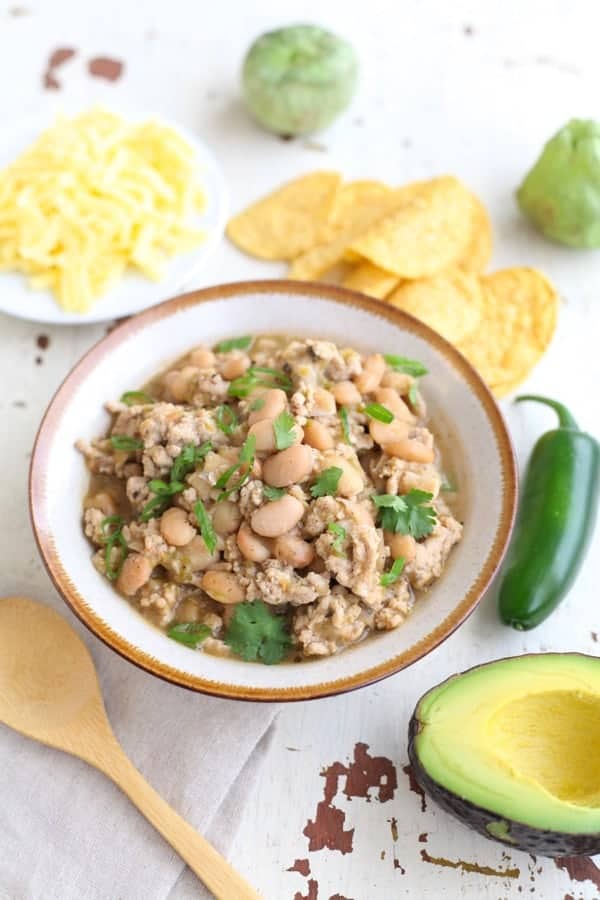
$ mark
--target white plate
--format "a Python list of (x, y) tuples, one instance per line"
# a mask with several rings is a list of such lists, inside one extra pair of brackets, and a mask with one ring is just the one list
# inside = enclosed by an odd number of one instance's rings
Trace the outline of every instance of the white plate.
[[(173, 257), (168, 264), (165, 278), (157, 283), (129, 271), (109, 292), (96, 301), (89, 312), (83, 314), (69, 313), (62, 310), (51, 292), (31, 290), (25, 276), (18, 273), (0, 272), (0, 311), (20, 318), (47, 323), (62, 324), (86, 324), (110, 320), (137, 313), (172, 296), (188, 284), (210, 257), (222, 237), (227, 217), (227, 191), (220, 169), (211, 151), (196, 135), (183, 127), (158, 116), (146, 114), (138, 114), (127, 117), (138, 121), (155, 119), (177, 131), (196, 150), (206, 199), (206, 209), (193, 224), (206, 230), (206, 239), (202, 245), (191, 252)], [(0, 170), (8, 165), (24, 151), (55, 118), (52, 113), (46, 112), (17, 123), (14, 127), (4, 130), (0, 142)]]

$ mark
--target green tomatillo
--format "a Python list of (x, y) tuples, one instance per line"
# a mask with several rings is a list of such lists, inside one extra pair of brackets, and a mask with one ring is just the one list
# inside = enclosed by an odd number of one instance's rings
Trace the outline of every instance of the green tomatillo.
[(298, 25), (282, 28), (262, 35), (250, 47), (243, 65), (242, 78), (244, 98), (249, 111), (259, 124), (268, 130), (284, 136), (294, 136), (312, 133), (327, 127), (349, 104), (354, 94), (357, 82), (358, 62), (354, 49), (350, 44), (328, 31), (314, 25)]
[(546, 237), (569, 246), (579, 248), (600, 248), (600, 123), (592, 120), (572, 119), (548, 141), (539, 158), (517, 191), (517, 200), (522, 211)]

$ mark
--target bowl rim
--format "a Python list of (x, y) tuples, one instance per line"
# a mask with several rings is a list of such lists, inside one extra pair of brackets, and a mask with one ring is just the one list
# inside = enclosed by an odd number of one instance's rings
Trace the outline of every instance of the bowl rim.
[[(500, 567), (508, 546), (515, 520), (518, 495), (518, 479), (516, 457), (504, 418), (491, 392), (475, 369), (453, 345), (424, 323), (394, 306), (348, 289), (324, 283), (274, 279), (231, 282), (191, 291), (174, 297), (128, 318), (94, 344), (69, 371), (51, 398), (38, 429), (31, 456), (28, 491), (29, 509), (35, 541), (45, 567), (60, 596), (84, 625), (107, 646), (138, 667), (161, 679), (193, 691), (223, 698), (267, 702), (296, 701), (332, 696), (363, 687), (395, 674), (424, 657), (452, 635), (476, 608)], [(65, 408), (96, 362), (143, 328), (188, 307), (215, 300), (239, 299), (245, 296), (278, 292), (313, 297), (355, 307), (384, 318), (425, 340), (462, 376), (479, 401), (496, 438), (502, 473), (502, 506), (494, 541), (470, 589), (449, 615), (422, 639), (403, 652), (353, 675), (314, 684), (280, 688), (261, 688), (204, 679), (176, 668), (139, 649), (111, 627), (78, 592), (62, 563), (47, 519), (45, 502), (45, 476), (50, 448)]]

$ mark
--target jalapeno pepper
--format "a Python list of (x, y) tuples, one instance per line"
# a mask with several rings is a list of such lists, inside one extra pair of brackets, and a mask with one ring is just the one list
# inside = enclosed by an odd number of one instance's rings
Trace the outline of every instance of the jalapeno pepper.
[(565, 406), (553, 400), (535, 395), (526, 395), (515, 398), (519, 401), (533, 401), (549, 405), (558, 415), (559, 427), (542, 435), (535, 445), (527, 467), (515, 530), (509, 550), (499, 593), (499, 613), (504, 623), (520, 630), (535, 628), (550, 615), (569, 590), (582, 564), (596, 517), (600, 471), (600, 445), (592, 436), (579, 430), (577, 423)]

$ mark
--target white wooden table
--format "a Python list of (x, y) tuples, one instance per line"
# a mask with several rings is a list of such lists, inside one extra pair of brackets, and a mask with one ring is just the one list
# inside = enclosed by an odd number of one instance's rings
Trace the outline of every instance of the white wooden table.
[[(229, 182), (234, 209), (302, 170), (336, 167), (350, 177), (381, 177), (396, 183), (441, 172), (457, 173), (481, 195), (491, 210), (497, 237), (494, 264), (538, 264), (555, 279), (565, 299), (556, 340), (527, 386), (568, 402), (584, 427), (600, 435), (600, 253), (574, 253), (543, 242), (518, 216), (512, 192), (546, 138), (571, 116), (596, 114), (600, 71), (594, 5), (581, 0), (505, 0), (498, 2), (372, 0), (368, 3), (258, 0), (203, 0), (72, 2), (65, 0), (4, 0), (0, 5), (0, 111), (3, 122), (64, 101), (120, 103), (167, 114), (197, 130), (217, 151)], [(598, 532), (584, 569), (569, 598), (548, 623), (526, 635), (500, 627), (491, 595), (465, 626), (432, 655), (395, 678), (348, 696), (284, 708), (276, 747), (243, 816), (233, 859), (269, 900), (395, 900), (399, 898), (536, 898), (546, 900), (600, 897), (600, 860), (560, 865), (504, 849), (467, 831), (412, 792), (405, 772), (407, 722), (414, 703), (425, 689), (452, 673), (485, 660), (526, 651), (575, 649), (598, 655), (600, 539)], [(247, 120), (239, 102), (238, 71), (243, 52), (254, 35), (283, 21), (322, 21), (355, 41), (363, 62), (360, 94), (351, 111), (321, 138), (322, 150), (303, 141), (284, 142), (261, 132)], [(49, 328), (1, 317), (2, 483), (1, 593), (20, 592), (44, 598), (52, 588), (36, 554), (27, 515), (26, 472), (34, 433), (49, 397), (74, 361), (105, 332), (105, 327)], [(329, 772), (332, 802), (324, 802), (325, 769), (336, 761), (345, 765), (366, 744), (370, 755), (388, 759), (388, 779), (397, 771), (398, 787), (382, 794), (365, 786), (349, 799)], [(194, 286), (279, 273), (279, 269), (246, 259), (225, 244)], [(521, 461), (552, 417), (538, 408), (515, 409), (504, 405)], [(42, 73), (51, 50), (70, 46), (79, 52), (57, 73), (61, 91), (42, 90)], [(90, 78), (86, 63), (98, 55), (124, 60), (124, 76), (114, 83)], [(331, 821), (330, 844), (350, 848), (310, 850), (304, 827), (318, 816), (312, 846), (326, 839), (323, 822)]]

